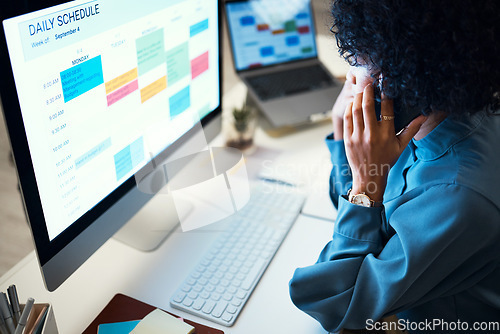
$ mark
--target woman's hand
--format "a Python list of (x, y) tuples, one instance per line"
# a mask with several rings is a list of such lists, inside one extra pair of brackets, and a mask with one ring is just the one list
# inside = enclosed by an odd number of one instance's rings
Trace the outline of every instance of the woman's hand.
[(348, 74), (342, 90), (335, 102), (332, 109), (332, 119), (334, 135), (334, 140), (343, 140), (343, 135), (344, 113), (348, 105), (353, 101), (354, 97), (352, 91), (352, 84), (353, 86), (352, 78), (349, 78), (349, 72)]
[(400, 134), (396, 136), (394, 125), (394, 113), (392, 100), (382, 98), (381, 109), (381, 120), (376, 119), (373, 85), (367, 85), (363, 92), (356, 95), (353, 102), (348, 105), (344, 114), (343, 125), (344, 129), (343, 134), (348, 161), (353, 173), (352, 194), (366, 193), (373, 201), (382, 201), (386, 185), (388, 172), (395, 163), (412, 138), (419, 130), (426, 117), (422, 115), (410, 123)]

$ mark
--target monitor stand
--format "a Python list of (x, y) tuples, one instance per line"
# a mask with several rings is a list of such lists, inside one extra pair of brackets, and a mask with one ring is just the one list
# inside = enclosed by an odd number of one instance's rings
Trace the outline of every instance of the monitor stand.
[(176, 201), (175, 206), (171, 194), (158, 193), (143, 207), (119, 230), (115, 234), (113, 238), (132, 247), (145, 252), (152, 251), (159, 247), (168, 236), (178, 227), (180, 222), (193, 210), (193, 205), (187, 201)]

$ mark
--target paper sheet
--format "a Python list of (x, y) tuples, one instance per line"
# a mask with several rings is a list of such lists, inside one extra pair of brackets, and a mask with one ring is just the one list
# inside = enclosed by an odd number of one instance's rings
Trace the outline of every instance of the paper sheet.
[(110, 323), (100, 324), (98, 328), (98, 334), (129, 334), (136, 326), (140, 321), (141, 320), (137, 320), (135, 321), (129, 321), (114, 323)]
[(167, 333), (172, 334), (188, 334), (194, 332), (194, 328), (180, 319), (170, 315), (163, 311), (158, 309), (156, 309), (150, 313), (142, 320), (139, 323), (131, 333), (132, 334), (163, 334)]

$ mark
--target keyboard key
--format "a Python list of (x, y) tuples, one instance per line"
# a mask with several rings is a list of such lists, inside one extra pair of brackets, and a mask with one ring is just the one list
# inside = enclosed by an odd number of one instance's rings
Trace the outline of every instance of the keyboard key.
[(215, 301), (219, 301), (221, 299), (221, 295), (218, 293), (212, 293), (210, 298)]
[(229, 301), (233, 298), (233, 294), (227, 292), (223, 295), (223, 299), (227, 301)]
[(238, 310), (237, 307), (236, 307), (233, 305), (228, 305), (226, 309), (226, 313), (227, 312), (231, 314), (237, 313), (235, 312)]
[(242, 283), (242, 281), (238, 279), (235, 279), (231, 282), (232, 286), (236, 287), (240, 287)]
[(201, 299), (197, 299), (194, 303), (192, 307), (193, 307), (193, 309), (198, 311), (201, 310), (201, 309), (204, 305), (205, 304), (205, 300)]
[(248, 275), (244, 281), (242, 283), (241, 287), (246, 290), (249, 290), (252, 286), (259, 274), (263, 270), (264, 266), (267, 262), (261, 259), (257, 259), (254, 265), (251, 269)]
[(232, 315), (227, 313), (226, 311), (222, 316), (222, 318), (221, 316), (222, 320), (227, 321), (225, 322), (230, 322), (233, 318), (233, 316)]
[(190, 307), (194, 302), (191, 298), (187, 297), (188, 298), (185, 298), (182, 304), (188, 307)]
[(186, 293), (183, 293), (181, 292), (179, 293), (175, 296), (173, 300), (177, 303), (181, 303), (184, 299), (186, 297)]
[(202, 291), (204, 287), (202, 286), (204, 285), (198, 284), (193, 287), (194, 292), (198, 292), (198, 293)]
[(228, 303), (224, 301), (219, 301), (216, 306), (212, 312), (212, 315), (217, 318), (220, 317), (225, 310), (228, 304)]
[(274, 252), (267, 251), (263, 251), (261, 254), (261, 256), (265, 259), (270, 259), (274, 254)]
[(196, 271), (197, 272), (193, 272), (191, 275), (191, 277), (195, 279), (199, 279), (201, 277), (201, 273), (200, 273)]
[(210, 300), (206, 302), (202, 309), (202, 312), (208, 314), (210, 314), (215, 306), (215, 302)]
[(243, 299), (241, 299), (236, 297), (232, 299), (231, 304), (237, 307), (241, 306), (243, 303)]
[(236, 293), (236, 297), (242, 299), (244, 299), (246, 297), (247, 293), (241, 290), (240, 290)]

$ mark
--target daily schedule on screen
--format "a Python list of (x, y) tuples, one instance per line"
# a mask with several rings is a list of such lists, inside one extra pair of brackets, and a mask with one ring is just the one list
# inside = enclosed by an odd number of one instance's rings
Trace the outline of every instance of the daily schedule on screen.
[[(209, 111), (219, 104), (218, 87), (218, 51), (211, 42), (218, 37), (217, 14), (204, 0), (151, 0), (146, 7), (138, 1), (78, 1), (3, 21), (26, 132), (43, 209), (51, 240), (144, 165), (167, 145), (187, 131)], [(214, 92), (207, 92), (207, 87), (213, 87)]]

